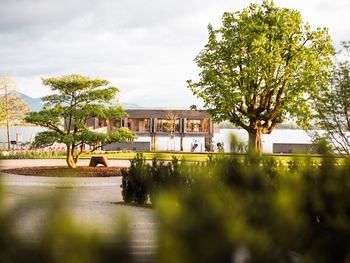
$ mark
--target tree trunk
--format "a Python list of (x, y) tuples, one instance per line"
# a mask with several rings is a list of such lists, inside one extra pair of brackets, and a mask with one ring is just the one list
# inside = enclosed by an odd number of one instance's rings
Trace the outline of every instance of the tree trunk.
[(77, 163), (76, 165), (77, 162), (74, 160), (73, 151), (70, 147), (67, 146), (67, 153), (66, 160), (68, 167), (73, 169), (77, 167)]
[(7, 136), (8, 151), (9, 150), (11, 150), (10, 134), (10, 124), (8, 119), (6, 119)]
[(262, 149), (261, 134), (261, 130), (259, 129), (252, 129), (248, 131), (249, 137), (249, 143), (248, 152), (251, 153), (255, 153), (258, 155), (259, 159), (261, 159), (262, 153)]

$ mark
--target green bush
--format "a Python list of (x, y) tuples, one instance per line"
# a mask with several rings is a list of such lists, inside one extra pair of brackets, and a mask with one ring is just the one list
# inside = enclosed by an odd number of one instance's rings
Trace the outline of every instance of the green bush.
[(147, 177), (150, 173), (150, 166), (146, 162), (146, 160), (140, 152), (135, 157), (135, 158), (130, 161), (130, 169), (122, 169), (121, 174), (122, 172), (122, 186), (121, 184), (122, 192), (122, 196), (124, 201), (128, 203), (144, 204), (148, 201), (147, 181)]
[(302, 184), (299, 192), (302, 202), (301, 211), (299, 211), (305, 218), (307, 233), (302, 240), (303, 253), (308, 261), (321, 262), (350, 262), (350, 195), (350, 161), (344, 165), (340, 166), (330, 158), (325, 158), (323, 163), (316, 169), (309, 168), (302, 173)]
[(142, 153), (138, 153), (130, 162), (130, 169), (122, 169), (122, 186), (121, 184), (123, 200), (128, 203), (145, 204), (149, 200), (153, 203), (158, 192), (162, 190), (176, 188), (187, 181), (182, 177), (180, 175), (184, 165), (178, 159), (174, 157), (171, 162), (165, 164), (164, 161), (159, 161), (155, 158), (153, 159), (151, 164), (147, 163)]
[(350, 262), (350, 163), (340, 166), (331, 157), (325, 157), (320, 165), (305, 163), (294, 163), (293, 170), (271, 161), (259, 166), (247, 166), (241, 161), (233, 159), (212, 160), (203, 166), (195, 165), (196, 171), (190, 169), (180, 176), (192, 177), (194, 182), (189, 192), (187, 188), (178, 188), (177, 192), (161, 192), (155, 203), (160, 222), (159, 237), (159, 262), (314, 262)]
[[(189, 163), (183, 160), (181, 162), (178, 158), (174, 157), (168, 162), (160, 161), (156, 158), (153, 159), (151, 163), (147, 163), (142, 154), (137, 154), (135, 158), (130, 161), (130, 169), (122, 169), (122, 186), (121, 184), (123, 199), (126, 202), (140, 204), (144, 204), (148, 199), (152, 203), (154, 203), (159, 192), (164, 191), (177, 191), (178, 189), (182, 189), (186, 191), (190, 191), (194, 184), (194, 175), (199, 171), (198, 167), (209, 165), (209, 162), (195, 163)], [(137, 196), (142, 196), (142, 198), (137, 198)]]
[[(160, 162), (155, 159), (148, 164), (140, 153), (131, 163), (130, 169), (124, 171), (122, 181), (123, 199), (133, 203), (146, 203), (149, 197), (154, 204), (159, 229), (157, 232), (158, 250), (157, 262), (319, 262), (350, 262), (350, 161), (339, 164), (331, 157), (324, 157), (321, 163), (316, 164), (307, 159), (303, 162), (294, 161), (285, 166), (270, 159), (260, 165), (248, 165), (242, 160), (233, 157), (225, 158), (211, 158), (205, 163), (190, 163), (174, 159), (168, 163)], [(4, 193), (0, 186), (0, 262), (130, 262), (134, 260), (130, 246), (130, 237), (123, 222), (107, 242), (101, 236), (73, 222), (65, 209), (66, 200), (63, 195), (26, 200), (9, 208), (4, 201)], [(35, 240), (29, 241), (18, 235), (18, 222), (38, 211), (44, 211), (39, 231), (35, 233)]]
[[(287, 170), (273, 158), (265, 158), (259, 167), (253, 159), (252, 165), (247, 165), (247, 161), (233, 156), (219, 157), (208, 156), (208, 160), (205, 162), (191, 163), (184, 160), (181, 161), (174, 156), (171, 162), (160, 161), (154, 158), (151, 164), (147, 163), (142, 153), (138, 153), (130, 162), (130, 169), (122, 169), (122, 192), (123, 200), (128, 203), (145, 204), (149, 199), (153, 204), (156, 199), (157, 194), (162, 191), (175, 191), (179, 189), (186, 191), (191, 191), (196, 184), (196, 182), (201, 176), (199, 175), (213, 177), (215, 181), (219, 181), (230, 187), (239, 189), (252, 182), (254, 180), (258, 188), (260, 183), (260, 177), (264, 176), (270, 178), (269, 183), (274, 183), (280, 172)], [(293, 161), (294, 166), (298, 167), (301, 165)]]
[(126, 177), (131, 184), (142, 184), (143, 201), (150, 197), (156, 208), (157, 217), (159, 221), (158, 239), (159, 243), (158, 262), (322, 262), (350, 262), (350, 162), (341, 165), (328, 155), (319, 163), (313, 163), (309, 158), (301, 162), (291, 161), (285, 166), (273, 159), (263, 159), (261, 164), (232, 157), (214, 158), (210, 156), (207, 162), (197, 163), (190, 163), (174, 159), (170, 163), (159, 162), (155, 159), (148, 165), (141, 155), (131, 162), (131, 168)]

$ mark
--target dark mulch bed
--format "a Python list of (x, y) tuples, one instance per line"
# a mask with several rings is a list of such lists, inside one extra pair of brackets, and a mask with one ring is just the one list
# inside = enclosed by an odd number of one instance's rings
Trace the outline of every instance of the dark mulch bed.
[(13, 174), (23, 175), (30, 176), (38, 176), (59, 177), (102, 177), (121, 176), (121, 167), (94, 167), (80, 166), (75, 169), (69, 169), (68, 167), (60, 166), (40, 166), (38, 167), (28, 167), (9, 169), (5, 169), (1, 170), (1, 172)]
[(149, 203), (143, 204), (128, 203), (123, 201), (119, 202), (108, 202), (108, 203), (116, 205), (129, 206), (137, 207), (148, 208), (153, 209), (154, 207), (153, 205)]

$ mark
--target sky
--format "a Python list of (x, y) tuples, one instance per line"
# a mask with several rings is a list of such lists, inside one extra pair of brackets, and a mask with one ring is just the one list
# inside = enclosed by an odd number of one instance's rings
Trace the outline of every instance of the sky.
[[(74, 73), (86, 75), (92, 78), (104, 78), (121, 90), (118, 96), (121, 102), (136, 104), (145, 107), (187, 108), (193, 104), (201, 105), (200, 100), (195, 98), (187, 87), (186, 80), (197, 79), (199, 70), (193, 60), (198, 54), (207, 42), (207, 26), (210, 22), (216, 28), (221, 27), (221, 17), (224, 12), (240, 11), (252, 2), (261, 3), (261, 1), (235, 0), (84, 0), (0, 0), (0, 75), (10, 75), (15, 82), (19, 91), (32, 97), (40, 97), (50, 94), (50, 90), (41, 84), (43, 78), (61, 76)], [(309, 22), (312, 28), (321, 27), (328, 27), (335, 47), (340, 48), (340, 41), (350, 40), (350, 27), (346, 21), (350, 12), (350, 0), (274, 0), (278, 6), (294, 8), (300, 11), (305, 22)]]

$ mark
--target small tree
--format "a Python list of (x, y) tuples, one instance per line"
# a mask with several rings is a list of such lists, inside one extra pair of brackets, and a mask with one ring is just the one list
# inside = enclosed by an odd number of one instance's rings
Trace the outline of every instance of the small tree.
[(189, 86), (193, 93), (204, 100), (204, 105), (217, 121), (229, 120), (246, 130), (249, 135), (249, 150), (256, 150), (260, 155), (262, 151), (261, 134), (270, 134), (275, 126), (287, 118), (297, 118), (299, 126), (307, 124), (311, 116), (311, 108), (310, 101), (311, 95), (318, 92), (318, 88), (327, 82), (331, 65), (330, 55), (333, 54), (333, 49), (327, 29), (310, 30), (310, 26), (304, 23), (299, 12), (292, 9), (276, 7), (274, 3), (269, 1), (264, 1), (262, 5), (252, 4), (241, 12), (229, 13), (224, 13), (222, 21), (224, 26), (216, 30), (210, 25), (208, 26), (209, 36), (209, 41), (195, 60), (201, 70), (199, 82), (188, 81)]
[(2, 76), (0, 79), (0, 122), (5, 124), (6, 128), (8, 150), (12, 149), (11, 148), (11, 144), (10, 142), (11, 140), (10, 136), (12, 123), (23, 119), (24, 115), (31, 111), (29, 107), (22, 99), (15, 96), (16, 88), (15, 84), (11, 78), (7, 76)]
[[(178, 121), (179, 121), (177, 114), (173, 112), (170, 112), (166, 114), (166, 121), (167, 121), (165, 125), (167, 127), (165, 127), (167, 132), (170, 133), (169, 136), (171, 147), (173, 146), (173, 149), (171, 150), (175, 150), (175, 134), (177, 130)], [(181, 149), (181, 146), (180, 147)]]
[(327, 135), (335, 148), (338, 152), (343, 153), (350, 154), (350, 58), (350, 42), (342, 42), (342, 45), (346, 53), (344, 57), (344, 52), (340, 52), (339, 56), (334, 66), (329, 85), (325, 87), (320, 91), (316, 105), (318, 126), (327, 132)]
[(134, 134), (126, 128), (121, 128), (111, 133), (102, 133), (91, 131), (86, 125), (89, 118), (95, 117), (102, 118), (121, 118), (126, 116), (122, 107), (118, 105), (111, 105), (110, 101), (115, 98), (115, 96), (119, 90), (115, 87), (106, 87), (110, 84), (107, 80), (93, 79), (79, 75), (68, 75), (64, 77), (43, 79), (43, 84), (49, 87), (55, 94), (43, 97), (44, 106), (42, 110), (38, 112), (32, 112), (26, 117), (26, 121), (33, 124), (48, 128), (50, 130), (39, 133), (35, 138), (33, 146), (46, 146), (58, 142), (66, 144), (67, 148), (67, 154), (66, 159), (67, 163), (70, 168), (75, 168), (78, 160), (84, 149), (84, 145), (90, 145), (93, 151), (108, 143), (131, 140), (134, 138)]

